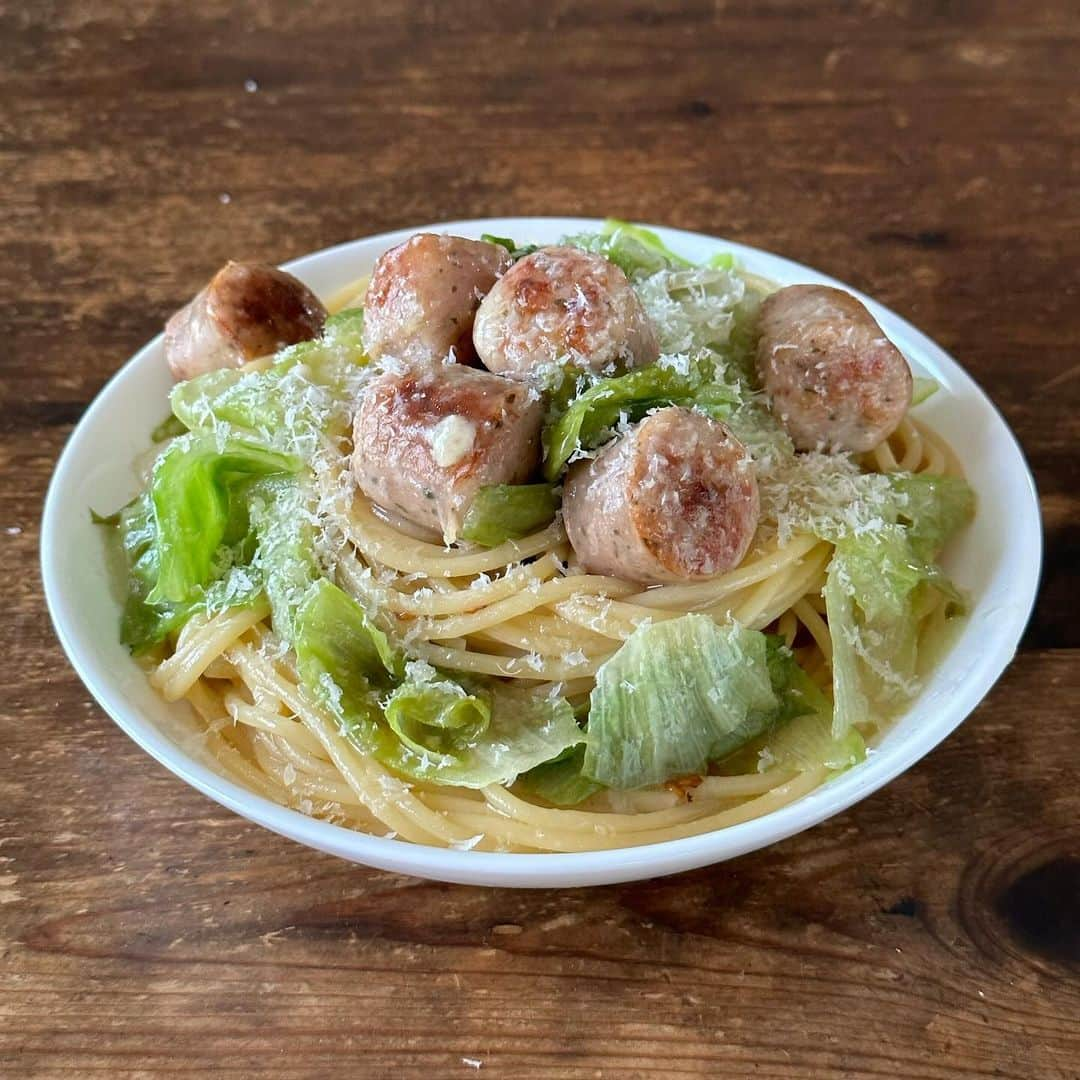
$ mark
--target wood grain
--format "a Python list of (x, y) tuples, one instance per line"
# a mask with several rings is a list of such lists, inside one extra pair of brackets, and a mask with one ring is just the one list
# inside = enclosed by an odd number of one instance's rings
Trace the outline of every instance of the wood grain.
[[(308, 7), (268, 0), (188, 6), (132, 0), (105, 5), (0, 3), (0, 469), (5, 618), (0, 631), (0, 1073), (16, 1076), (470, 1076), (805, 1076), (1074, 1078), (1080, 1075), (1079, 621), (1080, 503), (1076, 493), (1080, 319), (1080, 19), (1072, 3), (876, 0), (862, 2), (453, 4), (386, 2)], [(972, 719), (938, 751), (884, 791), (813, 831), (724, 866), (633, 885), (581, 891), (499, 891), (430, 884), (353, 867), (277, 839), (214, 806), (157, 767), (104, 718), (65, 663), (44, 614), (37, 565), (38, 519), (45, 486), (62, 441), (105, 380), (227, 256), (280, 260), (365, 233), (461, 216), (612, 213), (725, 235), (809, 262), (878, 296), (950, 348), (992, 395), (1021, 440), (1038, 480), (1047, 534), (1043, 595), (1016, 663)]]

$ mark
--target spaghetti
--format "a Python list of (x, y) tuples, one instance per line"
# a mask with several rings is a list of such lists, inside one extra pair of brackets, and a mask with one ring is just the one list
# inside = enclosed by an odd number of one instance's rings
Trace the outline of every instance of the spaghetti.
[[(209, 419), (214, 425), (210, 454), (231, 454), (258, 477), (296, 466), (296, 447), (276, 437), (281, 417), (309, 416), (303, 460), (324, 573), (369, 620), (373, 641), (381, 635), (408, 660), (463, 684), (508, 688), (523, 702), (558, 701), (584, 718), (603, 672), (642, 631), (693, 616), (767, 635), (807, 681), (801, 694), (830, 708), (856, 663), (873, 692), (846, 693), (844, 709), (861, 711), (848, 726), (859, 745), (878, 734), (916, 685), (881, 662), (881, 644), (903, 653), (936, 639), (957, 605), (957, 594), (928, 559), (936, 554), (919, 514), (946, 520), (946, 510), (930, 503), (940, 478), (961, 477), (956, 457), (936, 433), (908, 413), (887, 439), (863, 455), (797, 454), (776, 442), (777, 423), (769, 418), (754, 456), (761, 493), (761, 519), (747, 554), (735, 567), (708, 579), (647, 586), (581, 566), (561, 519), (487, 547), (465, 542), (446, 546), (427, 529), (391, 516), (362, 493), (354, 480), (341, 402), (365, 382), (309, 386), (294, 355), (280, 370), (300, 388), (286, 411), (261, 403), (256, 450), (208, 413), (205, 400), (178, 387), (173, 411), (192, 430)], [(125, 525), (136, 623), (148, 611), (157, 619), (147, 677), (165, 701), (187, 701), (202, 723), (209, 752), (230, 776), (268, 799), (349, 828), (423, 844), (484, 851), (579, 852), (671, 841), (760, 817), (802, 797), (855, 759), (830, 757), (837, 737), (819, 753), (789, 752), (781, 720), (698, 773), (640, 787), (593, 784), (563, 806), (535, 791), (525, 779), (469, 785), (402, 773), (370, 751), (332, 705), (343, 693), (333, 685), (331, 699), (315, 691), (288, 628), (278, 621), (274, 591), (244, 566), (215, 568), (217, 596), (190, 607), (155, 603), (156, 590), (136, 586), (140, 561), (158, 540), (162, 508), (144, 495), (143, 517)], [(762, 297), (772, 287), (750, 274), (718, 269), (688, 280), (677, 257), (661, 252), (662, 272), (643, 271), (634, 281), (653, 317), (666, 319), (661, 352), (674, 362), (695, 318), (730, 335), (729, 359), (747, 348), (741, 298)], [(923, 578), (900, 591), (907, 625), (903, 637), (868, 604), (853, 617), (847, 609), (859, 590), (859, 538), (866, 532), (892, 543), (899, 529), (907, 550), (927, 559)], [(225, 394), (243, 392), (243, 376), (272, 373), (279, 360), (262, 356), (222, 379)], [(736, 300), (719, 320), (707, 311), (706, 286), (719, 279)], [(333, 313), (363, 305), (367, 278), (342, 288), (328, 306)], [(896, 497), (892, 483), (920, 477), (928, 484)], [(242, 521), (257, 527), (260, 504), (252, 503)], [(958, 512), (936, 539), (940, 542), (963, 521)], [(308, 511), (298, 503), (294, 515), (304, 528)], [(893, 517), (881, 518), (888, 497)]]
[[(779, 770), (707, 777), (693, 789), (691, 802), (677, 791), (605, 792), (591, 798), (586, 808), (560, 809), (543, 806), (499, 784), (479, 791), (405, 782), (359, 751), (299, 685), (294, 661), (274, 637), (265, 604), (187, 623), (172, 655), (153, 670), (150, 681), (167, 701), (188, 700), (206, 725), (210, 751), (237, 780), (279, 803), (357, 829), (421, 843), (493, 851), (587, 851), (675, 840), (759, 817), (801, 797), (822, 783), (829, 771), (823, 765), (798, 772)], [(453, 552), (408, 536), (380, 519), (363, 498), (353, 495), (350, 505), (338, 505), (349, 542), (338, 567), (338, 583), (373, 611), (396, 639), (407, 641), (410, 654), (450, 670), (519, 680), (542, 691), (561, 690), (572, 701), (587, 697), (597, 670), (644, 620), (671, 619), (695, 610), (755, 628), (778, 627), (805, 670), (826, 686), (830, 675), (831, 643), (820, 598), (833, 545), (806, 534), (754, 551), (736, 570), (704, 584), (662, 586), (644, 591), (629, 582), (568, 571), (566, 535), (558, 525), (492, 550)], [(910, 417), (872, 456), (877, 471), (955, 472), (952, 453), (935, 433)], [(330, 473), (323, 479), (329, 489), (345, 490)], [(941, 609), (937, 603), (922, 615), (928, 624)]]

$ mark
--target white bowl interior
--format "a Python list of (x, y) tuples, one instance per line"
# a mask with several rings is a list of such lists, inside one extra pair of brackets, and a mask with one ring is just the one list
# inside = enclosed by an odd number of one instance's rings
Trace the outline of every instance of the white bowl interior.
[[(1034, 483), (1017, 442), (988, 398), (961, 367), (923, 334), (883, 306), (849, 288), (864, 301), (918, 374), (930, 375), (943, 386), (918, 413), (948, 441), (961, 460), (979, 500), (976, 520), (950, 548), (946, 568), (971, 596), (971, 613), (955, 643), (909, 710), (890, 729), (865, 762), (794, 803), (759, 819), (696, 837), (643, 847), (579, 854), (506, 854), (442, 850), (361, 834), (308, 817), (265, 800), (225, 777), (209, 754), (187, 706), (163, 703), (118, 639), (119, 598), (115, 576), (109, 570), (104, 531), (90, 522), (88, 507), (107, 513), (128, 500), (139, 487), (134, 461), (148, 449), (150, 432), (167, 414), (170, 379), (164, 363), (160, 336), (139, 351), (102, 390), (71, 436), (58, 463), (46, 501), (42, 533), (43, 576), (48, 604), (61, 642), (88, 689), (125, 732), (176, 775), (224, 805), (273, 830), (308, 845), (367, 865), (431, 878), (468, 883), (543, 887), (608, 883), (650, 877), (724, 860), (790, 836), (844, 809), (903, 772), (953, 730), (981, 700), (1013, 656), (1034, 602), (1041, 561), (1041, 527)], [(362, 239), (299, 259), (286, 267), (325, 297), (368, 270), (382, 251), (418, 229)], [(673, 250), (697, 261), (719, 251), (734, 251), (746, 269), (783, 283), (814, 282), (842, 284), (811, 269), (750, 247), (677, 230), (656, 228)], [(444, 223), (424, 228), (478, 237), (483, 231), (540, 244), (600, 224), (588, 219), (513, 218)]]

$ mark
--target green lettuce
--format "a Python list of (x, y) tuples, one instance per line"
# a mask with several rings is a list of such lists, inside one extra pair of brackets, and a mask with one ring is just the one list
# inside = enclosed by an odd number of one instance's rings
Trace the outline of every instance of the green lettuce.
[(157, 527), (150, 495), (147, 490), (115, 515), (101, 519), (101, 523), (117, 528), (127, 568), (126, 593), (121, 618), (120, 639), (136, 655), (142, 655), (154, 649), (189, 619), (195, 607), (193, 603), (178, 603), (150, 604), (148, 598), (157, 581), (160, 565)]
[(710, 763), (724, 758), (803, 708), (787, 694), (794, 662), (774, 644), (770, 658), (770, 642), (764, 634), (734, 624), (718, 625), (706, 615), (688, 614), (680, 618), (641, 626), (599, 670), (592, 693), (583, 774), (611, 788), (628, 789), (658, 784), (678, 776), (704, 773)]
[(824, 765), (833, 773), (840, 772), (864, 760), (866, 752), (865, 742), (856, 728), (850, 728), (839, 738), (834, 737), (832, 728), (833, 706), (829, 699), (801, 668), (793, 664), (786, 692), (792, 703), (798, 703), (798, 714), (769, 734), (759, 753), (759, 769), (763, 770), (772, 767), (797, 771), (807, 771)]
[(553, 519), (558, 506), (558, 500), (550, 484), (531, 484), (527, 485), (490, 485), (481, 487), (475, 496), (465, 516), (460, 533), (462, 538), (490, 548), (509, 540), (521, 538), (550, 523)]
[(265, 594), (270, 601), (274, 628), (288, 639), (291, 635), (292, 615), (305, 591), (320, 574), (313, 552), (310, 517), (298, 480), (292, 476), (270, 476), (250, 482), (242, 507), (236, 512), (235, 532), (247, 529), (225, 552), (218, 551), (213, 559), (222, 567), (221, 575), (207, 584), (197, 597), (179, 602), (150, 599), (160, 577), (163, 542), (150, 491), (146, 491), (119, 512), (98, 522), (116, 528), (127, 566), (126, 593), (121, 620), (120, 640), (136, 655), (146, 654), (178, 630), (197, 612), (215, 613), (228, 608), (248, 606)]
[(580, 744), (566, 750), (556, 758), (535, 767), (520, 777), (518, 783), (523, 792), (540, 798), (557, 807), (574, 807), (603, 789), (602, 785), (584, 775), (585, 746)]
[(935, 558), (951, 538), (973, 518), (975, 507), (975, 494), (965, 480), (959, 477), (924, 473), (895, 473), (889, 477), (896, 499), (896, 518), (905, 528), (906, 537), (916, 553), (926, 560)]
[(516, 778), (585, 740), (568, 703), (562, 698), (548, 698), (498, 685), (459, 684), (448, 679), (422, 675), (400, 686), (386, 703), (386, 720), (395, 732), (409, 731), (410, 742), (401, 741), (400, 750), (384, 762), (399, 772), (432, 782), (478, 788), (493, 784), (511, 784)]
[[(255, 540), (255, 552), (246, 573), (252, 588), (262, 588), (270, 605), (272, 626), (279, 636), (290, 642), (295, 638), (295, 616), (312, 585), (323, 575), (315, 556), (315, 542), (311, 494), (296, 476), (270, 476), (253, 483), (248, 493), (248, 510), (251, 531)], [(209, 604), (221, 607), (228, 606), (229, 596), (217, 586), (211, 586)], [(232, 573), (239, 578), (242, 569), (237, 566)]]
[(176, 415), (171, 414), (153, 429), (151, 436), (151, 442), (157, 444), (179, 436), (187, 432), (188, 428)]
[(538, 250), (538, 246), (534, 244), (524, 245), (518, 245), (514, 240), (485, 233), (481, 235), (481, 240), (504, 247), (510, 254), (512, 259), (516, 261)]
[(336, 401), (331, 389), (314, 380), (310, 369), (301, 366), (294, 360), (287, 360), (264, 371), (214, 370), (174, 386), (170, 399), (175, 417), (192, 431), (216, 431), (224, 425), (270, 445), (324, 428)]
[[(298, 598), (318, 575), (312, 553), (314, 546), (307, 496), (295, 478), (322, 438), (347, 424), (349, 378), (367, 361), (360, 343), (364, 313), (356, 308), (329, 318), (320, 338), (282, 350), (270, 367), (259, 371), (214, 370), (175, 386), (171, 395), (173, 420), (159, 426), (158, 434), (168, 438), (184, 427), (191, 432), (175, 439), (156, 462), (149, 491), (152, 520), (129, 521), (121, 532), (135, 576), (125, 638), (134, 649), (148, 648), (197, 609), (213, 610), (248, 602), (264, 588), (271, 604), (275, 628), (288, 637)], [(265, 477), (287, 477), (284, 483), (263, 483)]]
[(737, 261), (734, 254), (727, 252), (715, 254), (708, 259), (704, 265), (712, 269), (734, 270), (737, 267)]
[(221, 446), (211, 434), (189, 434), (174, 441), (156, 463), (150, 486), (156, 532), (157, 578), (147, 597), (147, 602), (182, 604), (198, 600), (208, 585), (222, 575), (233, 561), (248, 562), (253, 551), (245, 545), (251, 535), (246, 491), (251, 479), (275, 473), (295, 473), (301, 464), (294, 456), (273, 452), (255, 443), (229, 438)]
[(911, 407), (918, 405), (925, 401), (936, 393), (940, 388), (938, 382), (932, 378), (916, 376), (913, 379), (913, 390), (912, 394)]
[(345, 702), (357, 702), (365, 708), (369, 703), (364, 699), (368, 693), (389, 690), (404, 671), (403, 660), (391, 644), (386, 634), (371, 622), (358, 602), (326, 578), (322, 578), (311, 586), (300, 605), (295, 617), (294, 646), (299, 674), (307, 687), (327, 689), (343, 709)]
[(962, 608), (962, 596), (934, 560), (947, 541), (969, 521), (974, 511), (974, 494), (962, 479), (924, 474), (897, 474), (889, 478), (894, 494), (889, 521), (872, 531), (840, 537), (829, 565), (824, 596), (833, 646), (834, 736), (841, 739), (852, 727), (874, 715), (890, 715), (917, 693), (918, 615), (926, 589), (941, 591), (955, 611)]
[(864, 559), (860, 543), (840, 542), (830, 565), (824, 592), (833, 650), (833, 736), (840, 739), (853, 727), (878, 715), (889, 715), (918, 691), (915, 679), (918, 639), (914, 587), (901, 592), (909, 583), (898, 577), (880, 587), (860, 588), (849, 572), (850, 564)]
[(420, 663), (404, 664), (383, 633), (368, 620), (360, 604), (324, 578), (313, 587), (297, 615), (295, 646), (301, 680), (317, 702), (334, 716), (345, 733), (362, 749), (399, 774), (430, 782), (478, 788), (494, 783), (511, 783), (520, 774), (556, 757), (585, 738), (568, 703), (562, 698), (545, 698), (499, 686), (457, 682)]
[(341, 400), (346, 396), (350, 375), (368, 362), (362, 344), (363, 310), (351, 308), (327, 319), (322, 336), (281, 350), (271, 366), (263, 370), (217, 369), (176, 385), (169, 396), (175, 418), (190, 430), (212, 430), (224, 425), (253, 433), (269, 444), (301, 438), (326, 429), (333, 419), (339, 419)]
[(386, 721), (403, 745), (419, 755), (429, 755), (440, 768), (457, 765), (454, 749), (459, 742), (475, 741), (483, 735), (490, 723), (492, 710), (490, 696), (486, 694), (469, 693), (459, 684), (447, 679), (432, 679), (426, 682), (412, 681), (403, 683), (392, 692), (384, 707)]
[(617, 219), (607, 219), (597, 233), (585, 233), (563, 237), (563, 243), (601, 254), (617, 265), (630, 277), (642, 276), (654, 273), (659, 270), (677, 267), (692, 267), (691, 262), (673, 252), (663, 243), (655, 232)]

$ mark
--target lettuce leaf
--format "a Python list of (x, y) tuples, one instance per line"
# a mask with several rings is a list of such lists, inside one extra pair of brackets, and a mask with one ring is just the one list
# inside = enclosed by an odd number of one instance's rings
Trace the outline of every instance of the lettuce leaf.
[[(296, 476), (271, 476), (253, 483), (248, 493), (248, 509), (251, 530), (256, 540), (255, 552), (247, 572), (253, 586), (263, 589), (270, 604), (272, 626), (279, 637), (291, 642), (295, 636), (295, 617), (310, 588), (323, 574), (316, 558), (311, 494)], [(228, 595), (214, 596), (219, 586), (212, 586), (208, 601), (209, 605), (228, 606)], [(240, 567), (235, 567), (232, 574), (239, 576)]]
[(733, 253), (727, 252), (715, 254), (708, 259), (704, 265), (712, 269), (717, 269), (732, 270), (736, 268), (737, 262)]
[(198, 598), (181, 602), (150, 600), (160, 575), (162, 543), (150, 491), (145, 491), (122, 510), (98, 522), (116, 528), (127, 567), (126, 594), (121, 621), (120, 640), (136, 655), (144, 655), (182, 627), (197, 612), (215, 613), (230, 608), (249, 606), (265, 593), (270, 601), (273, 625), (280, 635), (291, 641), (293, 615), (303, 595), (320, 574), (315, 557), (310, 512), (298, 480), (293, 476), (271, 476), (251, 482), (236, 521), (247, 523), (247, 532), (224, 553), (218, 551), (214, 560), (226, 567), (219, 578), (209, 583)]
[(510, 784), (521, 774), (556, 757), (586, 738), (574, 719), (570, 705), (562, 698), (545, 698), (496, 684), (458, 683), (444, 677), (434, 677), (429, 673), (414, 674), (422, 665), (411, 664), (412, 678), (394, 691), (386, 705), (387, 724), (402, 738), (398, 752), (382, 760), (396, 771), (429, 782), (479, 788), (492, 784)]
[(558, 500), (550, 484), (530, 484), (526, 485), (490, 485), (479, 488), (465, 516), (460, 533), (462, 538), (489, 547), (497, 546), (507, 540), (521, 538), (549, 524), (553, 519), (558, 506)]
[[(301, 465), (295, 457), (270, 451), (255, 443), (228, 438), (221, 447), (210, 434), (190, 434), (177, 439), (156, 462), (150, 487), (154, 518), (157, 577), (146, 602), (182, 604), (198, 600), (211, 582), (221, 577), (233, 561), (249, 562), (252, 549), (242, 550), (250, 532), (246, 488), (253, 478), (275, 473), (295, 473)], [(241, 550), (228, 553), (221, 551), (237, 544)]]
[(310, 370), (289, 359), (265, 371), (214, 370), (177, 385), (172, 390), (170, 400), (176, 418), (193, 431), (215, 432), (221, 429), (248, 438), (255, 438), (267, 445), (286, 447), (298, 438), (324, 429), (334, 405), (334, 397), (328, 388), (313, 379)]
[[(875, 716), (888, 715), (916, 693), (915, 671), (918, 627), (909, 581), (898, 578), (877, 588), (860, 589), (848, 572), (848, 562), (864, 558), (858, 541), (841, 541), (829, 567), (824, 595), (833, 648), (833, 686), (834, 704), (832, 734), (840, 739), (857, 724), (866, 722)], [(896, 586), (909, 591), (893, 593)], [(876, 613), (872, 616), (866, 613), (866, 606)]]
[(342, 310), (327, 318), (320, 338), (316, 339), (315, 344), (321, 351), (332, 350), (345, 355), (345, 359), (357, 364), (367, 364), (367, 358), (363, 351), (362, 338), (364, 322), (364, 311), (361, 306)]
[(491, 721), (491, 700), (488, 694), (470, 694), (460, 685), (448, 679), (426, 681), (408, 681), (395, 689), (385, 704), (385, 715), (388, 724), (404, 745), (419, 755), (429, 755), (442, 768), (456, 763), (453, 753), (455, 742), (475, 740), (484, 734)]
[(368, 362), (362, 345), (363, 309), (348, 309), (328, 319), (320, 338), (283, 349), (270, 367), (264, 370), (216, 369), (174, 386), (169, 400), (176, 419), (192, 430), (215, 430), (224, 425), (258, 435), (264, 443), (295, 449), (295, 441), (325, 429), (341, 410), (338, 406), (347, 393), (350, 375)]
[(363, 311), (352, 308), (328, 319), (321, 337), (280, 351), (271, 367), (261, 370), (216, 370), (175, 386), (170, 398), (174, 415), (155, 430), (154, 441), (176, 437), (155, 464), (149, 492), (123, 511), (117, 524), (128, 565), (128, 589), (121, 638), (134, 652), (148, 652), (199, 610), (214, 611), (252, 602), (264, 589), (270, 601), (275, 629), (288, 640), (300, 598), (320, 573), (316, 565), (308, 495), (295, 477), (328, 435), (343, 431), (348, 421), (350, 379), (367, 361), (361, 342)]
[(159, 561), (158, 533), (150, 495), (147, 490), (116, 514), (101, 520), (117, 529), (127, 567), (126, 592), (121, 618), (120, 640), (135, 655), (142, 655), (152, 650), (186, 622), (196, 606), (190, 603), (152, 605), (147, 600), (158, 579)]
[(525, 793), (538, 797), (557, 807), (574, 807), (603, 789), (602, 785), (584, 775), (585, 745), (577, 745), (565, 751), (554, 759), (535, 767), (519, 778), (518, 784)]
[(973, 519), (975, 508), (975, 496), (967, 482), (960, 477), (922, 473), (897, 473), (890, 476), (892, 487), (897, 497), (896, 519), (905, 526), (906, 535), (914, 550), (924, 559), (934, 559), (952, 536)]
[(653, 231), (616, 219), (607, 219), (599, 232), (572, 235), (563, 238), (563, 243), (601, 254), (617, 265), (630, 277), (647, 275), (662, 269), (677, 267), (692, 267), (691, 262), (671, 251)]
[(759, 770), (774, 767), (804, 772), (824, 765), (833, 773), (838, 773), (862, 761), (866, 754), (865, 742), (857, 729), (851, 728), (840, 738), (834, 738), (832, 727), (833, 705), (823, 692), (803, 670), (794, 664), (787, 690), (788, 697), (800, 703), (799, 714), (770, 733), (759, 753)]
[(705, 772), (710, 762), (721, 760), (789, 716), (795, 703), (784, 698), (791, 667), (777, 650), (771, 665), (767, 635), (734, 624), (718, 625), (706, 615), (688, 614), (677, 619), (641, 626), (599, 670), (592, 694), (583, 774), (611, 788), (628, 789), (662, 783), (673, 777)]
[(824, 596), (833, 645), (834, 737), (841, 738), (856, 725), (875, 715), (891, 715), (917, 692), (918, 613), (925, 589), (935, 588), (956, 607), (962, 606), (962, 597), (933, 559), (952, 536), (969, 521), (974, 511), (974, 496), (967, 484), (959, 478), (921, 474), (894, 474), (889, 479), (894, 492), (893, 521), (865, 534), (840, 537), (830, 562)]
[(538, 250), (538, 245), (533, 244), (525, 245), (519, 245), (512, 239), (485, 233), (481, 235), (481, 240), (504, 247), (510, 254), (512, 259), (516, 261)]
[(154, 428), (151, 434), (151, 442), (157, 444), (182, 435), (189, 429), (176, 415), (171, 414)]
[(915, 407), (925, 401), (936, 393), (940, 388), (939, 384), (935, 379), (927, 377), (913, 376), (913, 390), (912, 394), (911, 407)]
[(389, 689), (403, 672), (403, 661), (385, 634), (370, 621), (359, 603), (327, 579), (323, 577), (310, 588), (296, 614), (294, 647), (301, 676), (311, 687), (331, 678), (343, 696), (361, 696), (362, 692)]
[(358, 603), (324, 578), (313, 586), (296, 619), (296, 649), (299, 674), (308, 692), (335, 717), (344, 732), (361, 748), (400, 775), (434, 783), (480, 788), (493, 783), (510, 783), (523, 772), (553, 758), (585, 738), (564, 698), (548, 699), (498, 686), (457, 682), (420, 663), (404, 664), (387, 639), (368, 619)]

